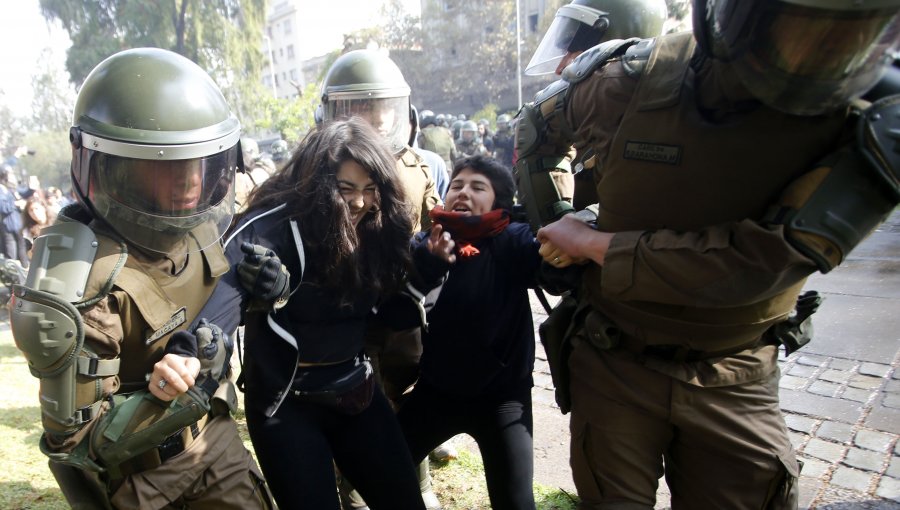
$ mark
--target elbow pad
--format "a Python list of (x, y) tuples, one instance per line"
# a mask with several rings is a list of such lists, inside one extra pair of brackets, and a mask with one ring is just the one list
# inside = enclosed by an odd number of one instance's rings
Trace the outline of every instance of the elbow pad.
[(24, 285), (15, 285), (11, 305), (10, 322), (16, 344), (26, 359), (32, 375), (40, 379), (40, 403), (45, 427), (51, 432), (64, 435), (75, 431), (96, 416), (101, 404), (98, 379), (115, 376), (119, 369), (119, 359), (101, 359), (84, 345), (84, 329), (81, 316), (75, 305), (82, 303), (88, 277), (98, 246), (97, 240), (90, 228), (78, 222), (62, 222), (45, 229), (35, 242), (31, 267)]
[(895, 148), (900, 130), (900, 94), (882, 99), (863, 111), (858, 121), (855, 140), (823, 159), (814, 169), (791, 182), (779, 201), (766, 215), (765, 222), (784, 225), (786, 239), (791, 245), (813, 261), (822, 273), (827, 273), (843, 261), (849, 253), (854, 248), (890, 215), (900, 200), (900, 155)]
[(537, 94), (534, 102), (523, 106), (518, 115), (516, 134), (516, 147), (518, 155), (515, 168), (519, 200), (525, 207), (529, 222), (534, 231), (574, 210), (571, 202), (573, 185), (569, 154), (572, 137), (563, 118), (569, 83), (559, 80)]

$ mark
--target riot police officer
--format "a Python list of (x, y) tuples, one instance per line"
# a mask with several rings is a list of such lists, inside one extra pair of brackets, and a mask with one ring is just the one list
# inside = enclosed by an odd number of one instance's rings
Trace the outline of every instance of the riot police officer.
[[(354, 50), (340, 56), (327, 72), (322, 91), (323, 122), (359, 116), (368, 121), (384, 138), (397, 158), (397, 170), (404, 187), (413, 217), (413, 225), (416, 232), (432, 225), (428, 212), (441, 202), (429, 168), (411, 147), (419, 119), (409, 100), (411, 90), (398, 66), (384, 53), (374, 50)], [(386, 396), (394, 403), (415, 382), (422, 350), (421, 339), (418, 329), (396, 332), (370, 327), (366, 340), (366, 352), (371, 358)], [(439, 508), (440, 504), (432, 491), (427, 458), (419, 466), (420, 485), (427, 508)], [(344, 484), (341, 495), (352, 508), (363, 508), (364, 503), (355, 492), (350, 496)]]
[(538, 46), (524, 73), (530, 75), (559, 74), (575, 57), (604, 40), (613, 39), (624, 39), (632, 37), (647, 38), (661, 35), (667, 15), (665, 0), (573, 0), (570, 4), (563, 6), (557, 11), (553, 21)]
[(510, 123), (512, 117), (508, 114), (502, 114), (497, 117), (497, 130), (493, 137), (495, 156), (496, 159), (509, 168), (513, 168), (513, 157), (515, 140), (514, 136), (514, 132)]
[(420, 123), (421, 129), (417, 139), (419, 147), (437, 153), (443, 160), (447, 168), (452, 168), (453, 162), (457, 156), (455, 144), (452, 136), (448, 128), (440, 124), (437, 119), (433, 114), (427, 115), (422, 114)]
[[(797, 508), (799, 469), (778, 404), (778, 342), (789, 351), (798, 347), (808, 319), (807, 295), (797, 296), (808, 274), (832, 269), (898, 203), (898, 161), (887, 133), (896, 128), (897, 98), (857, 108), (850, 104), (874, 84), (898, 43), (900, 1), (879, 3), (721, 0), (696, 0), (694, 32), (669, 35), (653, 40), (612, 40), (586, 51), (563, 71), (563, 79), (523, 109), (518, 128), (519, 179), (528, 181), (535, 223), (548, 225), (537, 231), (545, 261), (559, 268), (580, 267), (568, 336), (552, 347), (554, 379), (568, 388), (559, 399), (571, 412), (572, 466), (582, 508), (653, 508), (658, 479), (664, 472), (673, 495), (673, 508)], [(594, 174), (598, 203), (593, 217), (560, 204), (548, 174), (540, 171), (548, 154), (562, 155), (573, 141), (580, 157), (595, 158)], [(540, 107), (548, 101), (559, 101), (556, 113)], [(846, 144), (845, 133), (866, 134)]]
[(80, 202), (62, 210), (58, 221), (35, 240), (34, 267), (24, 285), (16, 288), (11, 317), (13, 336), (40, 382), (43, 429), (40, 447), (51, 458), (50, 466), (70, 504), (99, 508), (159, 508), (171, 504), (190, 506), (198, 502), (211, 507), (271, 508), (260, 470), (241, 440), (231, 415), (236, 403), (228, 362), (232, 342), (202, 322), (193, 329), (202, 340), (186, 347), (193, 353), (182, 356), (167, 352), (180, 332), (191, 325), (227, 265), (219, 240), (233, 215), (235, 170), (240, 168), (240, 126), (214, 81), (194, 63), (175, 53), (144, 47), (120, 52), (99, 63), (85, 80), (76, 101), (71, 131), (73, 188)]
[(477, 124), (474, 121), (468, 120), (463, 122), (460, 128), (460, 134), (455, 143), (458, 156), (458, 160), (476, 155), (487, 155), (487, 151), (480, 138)]
[(271, 150), (272, 160), (277, 170), (280, 170), (287, 164), (291, 157), (291, 153), (286, 141), (282, 139), (278, 139), (273, 142), (271, 146)]
[[(655, 37), (661, 34), (667, 17), (665, 0), (574, 0), (560, 8), (526, 68), (526, 74), (535, 75), (549, 74), (553, 72), (558, 75), (580, 54), (605, 40)], [(581, 166), (573, 166), (574, 150), (559, 158), (552, 169), (548, 168), (555, 180), (561, 201), (572, 203), (580, 208), (596, 202), (590, 172), (593, 160), (583, 156)], [(520, 195), (528, 194), (529, 190), (519, 188)], [(548, 109), (555, 106), (549, 103), (543, 106)]]

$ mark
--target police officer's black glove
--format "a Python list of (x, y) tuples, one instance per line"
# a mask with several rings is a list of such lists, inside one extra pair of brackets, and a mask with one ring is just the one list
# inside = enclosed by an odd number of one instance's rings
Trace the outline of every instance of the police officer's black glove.
[(197, 379), (197, 385), (202, 387), (210, 396), (214, 393), (219, 381), (230, 372), (230, 359), (233, 348), (233, 341), (217, 325), (210, 323), (206, 318), (201, 318), (193, 332), (179, 331), (173, 334), (166, 346), (165, 352), (199, 359), (201, 366), (199, 375)]
[(553, 295), (561, 295), (579, 289), (585, 265), (573, 264), (562, 268), (558, 268), (542, 260), (536, 277), (538, 285), (547, 292)]
[(240, 248), (246, 254), (237, 267), (241, 284), (251, 295), (254, 299), (255, 303), (251, 306), (251, 310), (271, 311), (282, 307), (286, 303), (290, 293), (290, 273), (273, 251), (262, 246), (244, 242)]
[(812, 317), (824, 299), (817, 291), (812, 290), (805, 292), (798, 297), (794, 312), (785, 320), (773, 326), (767, 333), (773, 337), (775, 342), (781, 343), (784, 347), (786, 357), (809, 343), (813, 336), (813, 328)]

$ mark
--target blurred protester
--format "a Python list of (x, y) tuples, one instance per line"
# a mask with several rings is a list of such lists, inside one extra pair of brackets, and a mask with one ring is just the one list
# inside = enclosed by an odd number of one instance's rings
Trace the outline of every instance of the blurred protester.
[(494, 150), (493, 135), (490, 129), (490, 122), (486, 119), (482, 118), (477, 123), (479, 141), (484, 145), (487, 155), (494, 157)]
[(21, 211), (25, 204), (25, 200), (18, 195), (16, 178), (10, 165), (4, 164), (0, 168), (0, 220), (0, 236), (2, 236), (2, 244), (0, 244), (3, 254), (7, 259), (18, 260), (24, 267), (28, 267), (29, 261), (24, 239), (22, 235), (22, 220)]
[(22, 234), (26, 247), (26, 251), (30, 260), (34, 239), (38, 237), (42, 229), (50, 225), (55, 221), (57, 214), (45, 204), (45, 202), (38, 194), (34, 194), (27, 199), (22, 212)]

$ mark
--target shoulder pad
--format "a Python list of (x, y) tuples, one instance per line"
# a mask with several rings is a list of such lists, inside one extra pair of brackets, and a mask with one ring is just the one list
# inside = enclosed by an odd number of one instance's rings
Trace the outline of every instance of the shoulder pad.
[(577, 83), (583, 80), (592, 74), (592, 72), (612, 58), (622, 55), (626, 49), (640, 41), (637, 37), (625, 40), (615, 39), (604, 42), (584, 52), (563, 70), (562, 79), (570, 83)]
[(627, 75), (633, 78), (637, 78), (641, 76), (646, 66), (652, 51), (655, 46), (656, 38), (642, 40), (635, 44), (627, 48), (622, 59), (623, 66)]
[(546, 87), (537, 93), (533, 101), (534, 105), (539, 105), (548, 100), (557, 96), (561, 92), (566, 90), (569, 84), (566, 80), (557, 80)]
[(89, 273), (98, 248), (97, 237), (89, 227), (77, 221), (62, 221), (44, 229), (39, 237), (35, 240), (31, 264), (25, 286), (29, 288), (50, 293), (67, 302), (74, 303), (82, 300)]

